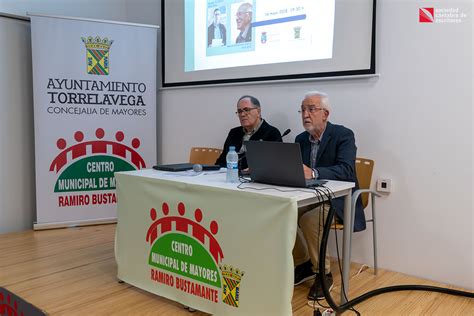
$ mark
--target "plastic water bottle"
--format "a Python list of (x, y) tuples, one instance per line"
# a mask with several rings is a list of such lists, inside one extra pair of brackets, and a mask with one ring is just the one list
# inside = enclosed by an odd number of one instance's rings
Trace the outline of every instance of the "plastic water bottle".
[(226, 182), (234, 183), (238, 182), (238, 155), (235, 150), (235, 146), (230, 146), (226, 158), (227, 169), (226, 178)]

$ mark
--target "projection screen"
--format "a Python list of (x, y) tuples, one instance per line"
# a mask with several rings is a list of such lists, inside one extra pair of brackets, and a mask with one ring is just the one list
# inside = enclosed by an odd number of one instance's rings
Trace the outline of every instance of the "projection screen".
[(162, 0), (162, 63), (162, 81), (164, 87), (292, 79), (375, 74), (375, 0)]

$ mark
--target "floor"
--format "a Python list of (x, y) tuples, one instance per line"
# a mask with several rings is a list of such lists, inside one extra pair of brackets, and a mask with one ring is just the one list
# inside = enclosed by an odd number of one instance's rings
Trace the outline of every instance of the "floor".
[[(42, 231), (29, 231), (0, 235), (0, 285), (6, 288), (51, 315), (190, 315), (189, 311), (179, 304), (141, 290), (124, 283), (118, 283), (116, 277), (117, 268), (114, 257), (114, 246), (115, 224)], [(381, 295), (358, 304), (356, 308), (362, 315), (474, 315), (474, 299), (429, 292), (404, 291)], [(370, 267), (357, 274), (361, 265), (353, 264), (351, 270), (350, 297), (352, 298), (374, 289), (392, 285), (407, 284), (444, 285), (381, 269), (376, 277)], [(313, 315), (313, 307), (309, 306), (306, 296), (312, 281), (309, 281), (294, 288), (293, 303), (293, 315)], [(335, 286), (332, 292), (333, 297), (338, 301), (340, 288), (339, 272), (333, 271), (335, 278)], [(197, 311), (193, 315), (207, 315)], [(347, 315), (355, 313), (347, 311)]]

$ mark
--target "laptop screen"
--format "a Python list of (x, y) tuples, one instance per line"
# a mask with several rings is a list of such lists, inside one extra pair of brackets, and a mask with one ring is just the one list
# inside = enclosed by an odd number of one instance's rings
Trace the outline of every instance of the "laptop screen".
[(250, 171), (250, 176), (253, 181), (258, 182), (284, 186), (301, 187), (306, 187), (306, 181), (304, 175), (303, 165), (299, 143), (265, 142), (267, 141), (247, 141), (245, 144), (247, 151), (246, 155), (248, 164)]

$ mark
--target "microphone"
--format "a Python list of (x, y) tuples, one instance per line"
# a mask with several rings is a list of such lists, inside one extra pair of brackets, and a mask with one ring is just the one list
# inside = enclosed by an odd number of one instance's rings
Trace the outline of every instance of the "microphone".
[(291, 129), (286, 129), (288, 130), (284, 130), (286, 131), (281, 135), (280, 140), (283, 140), (283, 137), (287, 135), (291, 132)]
[(198, 173), (203, 171), (203, 166), (200, 164), (194, 164), (192, 169), (193, 169), (194, 172)]
[(192, 168), (193, 171), (197, 173), (199, 173), (203, 171), (215, 171), (220, 169), (220, 166), (218, 165), (199, 164), (198, 164), (194, 164)]

